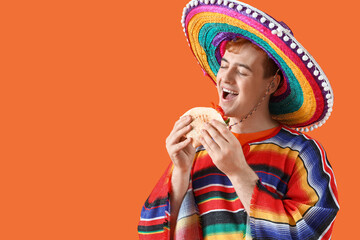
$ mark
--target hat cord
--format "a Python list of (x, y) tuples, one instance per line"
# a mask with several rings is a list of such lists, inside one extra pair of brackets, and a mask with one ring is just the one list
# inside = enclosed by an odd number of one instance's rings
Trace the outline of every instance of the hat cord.
[(274, 81), (276, 77), (277, 76), (280, 69), (278, 69), (272, 80), (267, 89), (264, 95), (261, 99), (248, 114), (240, 119), (240, 121), (235, 123), (228, 126), (229, 130), (231, 130), (233, 126), (243, 122), (245, 120), (249, 118), (258, 108), (262, 103), (266, 97), (269, 93), (270, 91), (271, 85)]

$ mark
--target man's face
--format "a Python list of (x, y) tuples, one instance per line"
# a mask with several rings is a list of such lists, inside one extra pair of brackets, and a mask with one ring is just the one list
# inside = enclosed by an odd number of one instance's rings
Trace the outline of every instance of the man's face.
[(254, 108), (264, 95), (272, 78), (267, 79), (263, 79), (264, 73), (263, 63), (266, 57), (261, 52), (255, 49), (250, 44), (246, 44), (241, 47), (240, 53), (235, 53), (226, 51), (221, 62), (221, 66), (217, 75), (217, 88), (219, 96), (219, 104), (223, 109), (227, 116), (239, 118), (243, 117), (247, 114)]

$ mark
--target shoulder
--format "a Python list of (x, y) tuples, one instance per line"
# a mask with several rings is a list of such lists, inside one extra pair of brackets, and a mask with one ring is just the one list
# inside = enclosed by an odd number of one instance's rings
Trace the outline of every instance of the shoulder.
[(288, 147), (299, 152), (299, 154), (302, 154), (311, 151), (319, 152), (324, 151), (324, 149), (319, 141), (305, 134), (285, 126), (283, 126), (277, 134), (269, 140), (279, 145), (284, 147)]
[[(309, 136), (303, 133), (297, 131), (286, 126), (282, 126), (279, 132), (274, 136), (266, 140), (262, 141), (256, 144), (269, 144), (276, 145), (282, 149), (287, 149), (291, 150), (292, 154), (296, 154), (293, 152), (296, 152), (297, 157), (306, 163), (313, 164), (324, 164), (327, 160), (326, 152), (320, 142)], [(328, 162), (327, 165), (331, 165)]]
[(326, 152), (320, 142), (309, 136), (303, 133), (297, 131), (293, 129), (283, 126), (279, 133), (270, 140), (284, 147), (287, 147), (297, 152), (298, 156), (298, 162), (302, 164), (307, 170), (307, 171), (316, 170), (316, 172), (320, 172), (324, 171), (328, 172), (332, 172), (332, 168), (328, 160)]

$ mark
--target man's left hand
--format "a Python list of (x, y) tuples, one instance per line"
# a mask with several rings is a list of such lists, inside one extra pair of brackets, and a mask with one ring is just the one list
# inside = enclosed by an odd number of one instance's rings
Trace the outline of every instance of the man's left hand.
[(209, 154), (217, 168), (230, 177), (234, 174), (241, 172), (247, 164), (244, 156), (240, 142), (238, 140), (230, 131), (224, 124), (216, 120), (212, 120), (211, 123), (207, 123), (205, 127), (202, 131), (202, 136), (200, 139), (201, 143), (205, 148)]

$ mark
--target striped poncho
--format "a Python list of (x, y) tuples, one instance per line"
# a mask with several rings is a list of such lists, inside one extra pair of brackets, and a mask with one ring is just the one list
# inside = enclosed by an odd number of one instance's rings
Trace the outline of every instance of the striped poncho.
[[(250, 208), (250, 214), (246, 212), (233, 187), (226, 175), (216, 168), (205, 149), (198, 148), (191, 174), (190, 186), (180, 210), (175, 233), (178, 239), (232, 240), (245, 239), (330, 239), (334, 220), (339, 208), (337, 197), (337, 189), (333, 171), (322, 146), (315, 140), (305, 135), (281, 125), (270, 134), (242, 145), (245, 157), (250, 167), (256, 172), (260, 179), (253, 192)], [(169, 240), (170, 214), (170, 194), (172, 165), (170, 165), (159, 181), (142, 208), (138, 231), (141, 240)]]

